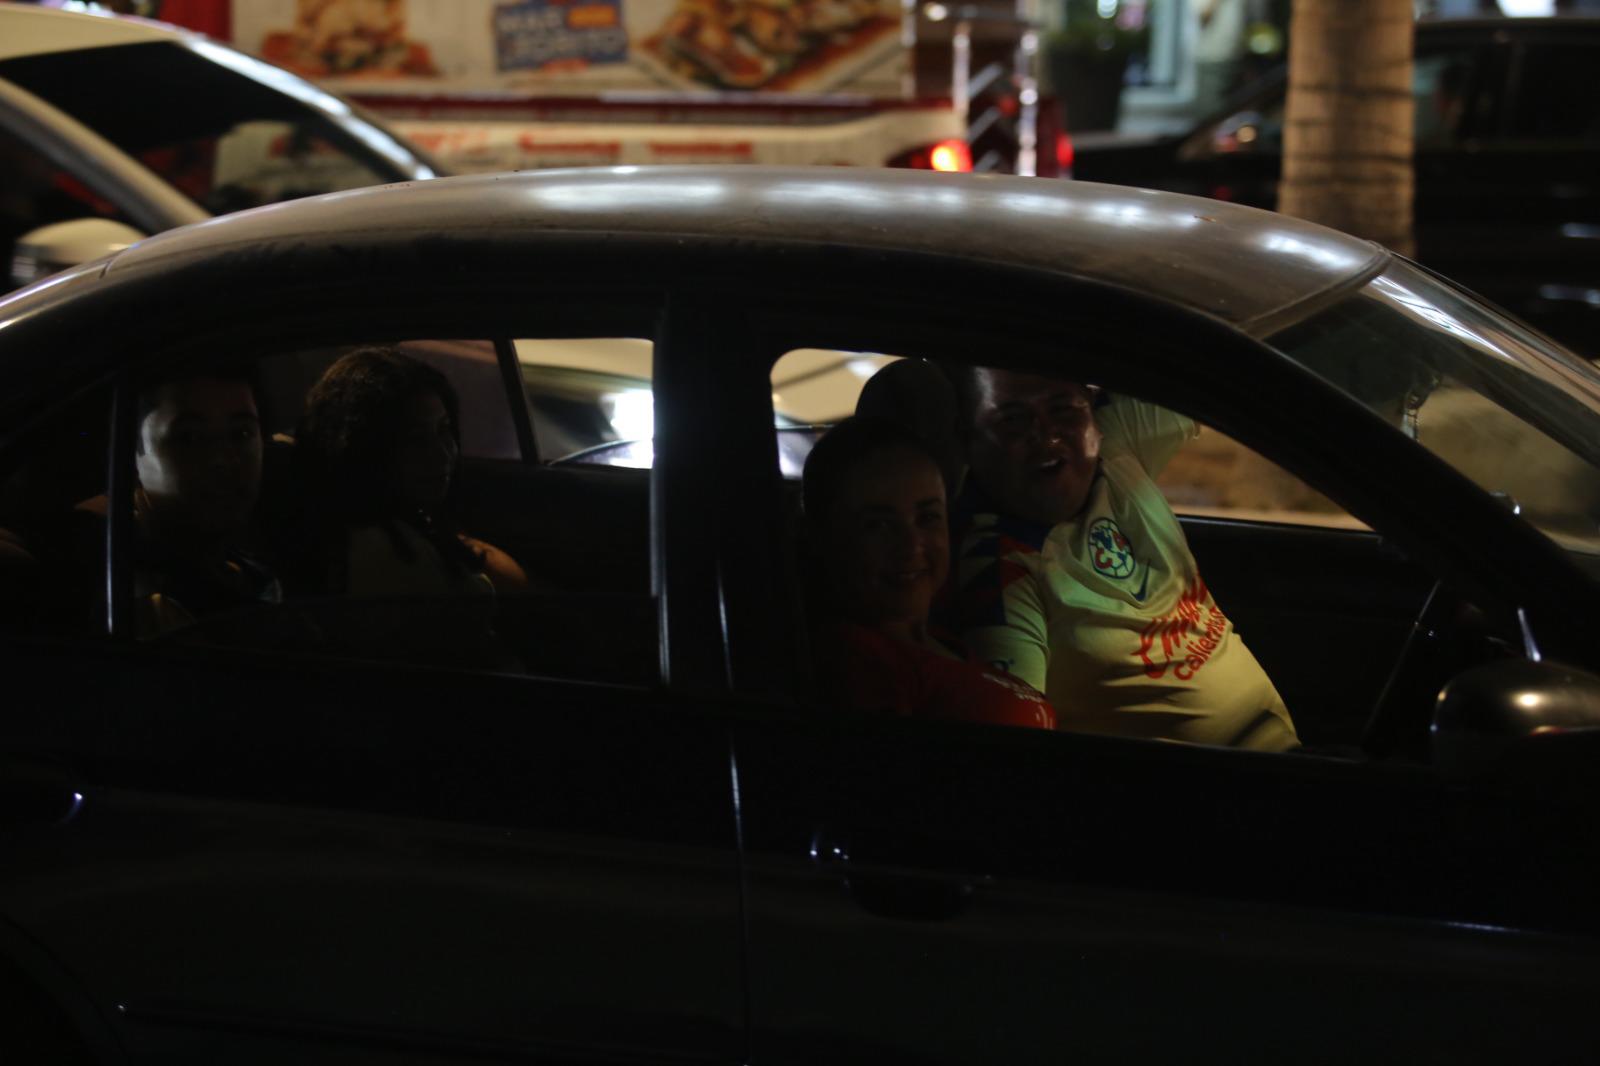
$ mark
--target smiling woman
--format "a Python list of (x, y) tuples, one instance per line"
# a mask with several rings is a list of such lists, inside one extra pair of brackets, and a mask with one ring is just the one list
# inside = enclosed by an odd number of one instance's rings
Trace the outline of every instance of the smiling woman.
[(917, 438), (889, 422), (863, 417), (846, 418), (821, 438), (806, 461), (804, 484), (812, 621), (819, 677), (828, 695), (855, 710), (1055, 729), (1055, 713), (1043, 696), (1029, 685), (971, 662), (952, 639), (935, 634), (928, 615), (949, 574), (950, 547), (944, 478), (936, 459)]

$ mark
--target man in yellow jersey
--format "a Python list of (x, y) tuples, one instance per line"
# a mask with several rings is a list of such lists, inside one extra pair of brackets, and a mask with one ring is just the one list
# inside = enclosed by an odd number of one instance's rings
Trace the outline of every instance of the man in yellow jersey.
[(1173, 510), (1153, 480), (1181, 445), (1199, 432), (1193, 421), (1167, 410), (1119, 396), (1101, 405), (1098, 390), (1081, 384), (1008, 371), (975, 369), (958, 374), (957, 389), (968, 425), (969, 477), (957, 511), (956, 621), (970, 653), (1045, 692), (1065, 730), (1282, 751), (1299, 745), (1292, 722), (1279, 694), (1206, 587)]

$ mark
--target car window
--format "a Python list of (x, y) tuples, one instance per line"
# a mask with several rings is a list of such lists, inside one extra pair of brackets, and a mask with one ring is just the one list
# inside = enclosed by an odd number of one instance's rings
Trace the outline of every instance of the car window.
[(1576, 43), (1566, 44), (1531, 44), (1523, 48), (1518, 69), (1516, 92), (1506, 134), (1516, 140), (1576, 142), (1600, 147), (1600, 110), (1592, 105), (1595, 49)]
[[(1420, 52), (1414, 57), (1413, 86), (1415, 144), (1420, 148), (1444, 148), (1474, 136), (1480, 136), (1491, 129), (1498, 98), (1494, 86), (1485, 75), (1483, 53), (1476, 47)], [(1280, 84), (1271, 96), (1263, 96), (1255, 105), (1236, 112), (1201, 129), (1185, 143), (1181, 153), (1186, 159), (1243, 153), (1282, 152), (1286, 95)]]
[(515, 350), (533, 422), (536, 445), (542, 461), (648, 469), (652, 462), (653, 398), (651, 387), (652, 342), (641, 338), (517, 339)]
[[(1009, 726), (1039, 726), (1052, 717), (1060, 729), (1285, 751), (1299, 744), (1355, 745), (1430, 581), (1376, 554), (1377, 540), (1345, 510), (1265, 458), (1186, 416), (1140, 398), (1062, 379), (1022, 376), (1038, 395), (986, 408), (978, 401), (977, 367), (873, 352), (874, 375), (836, 383), (828, 425), (776, 429), (776, 457), (797, 549), (794, 568), (818, 699), (825, 705)], [(1331, 678), (1312, 647), (1359, 625), (1362, 661)], [(1052, 511), (1073, 485), (1084, 493), (1063, 512)], [(844, 366), (865, 353), (830, 350)], [(1047, 696), (1048, 712), (1032, 705), (1030, 693)], [(775, 364), (775, 383), (793, 352)]]
[(139, 160), (213, 214), (408, 177), (372, 147), (362, 144), (320, 112), (188, 47), (166, 41), (23, 57), (0, 62), (0, 74), (72, 116)]
[(298, 348), (240, 364), (159, 372), (134, 383), (138, 412), (128, 446), (135, 471), (130, 520), (130, 630), (137, 640), (152, 645), (457, 668), (621, 684), (654, 684), (659, 672), (656, 607), (651, 589), (647, 482), (608, 471), (555, 470), (523, 460), (513, 403), (497, 353), (513, 349), (490, 341), (420, 339)]
[(1479, 53), (1474, 49), (1419, 54), (1415, 57), (1413, 71), (1414, 127), (1415, 144), (1420, 148), (1449, 146), (1457, 143), (1473, 131), (1484, 129), (1492, 115), (1494, 99), (1487, 85), (1474, 82), (1474, 75), (1479, 63)]
[[(653, 420), (649, 342), (633, 338), (517, 340), (516, 347), (534, 423), (540, 456), (546, 461), (637, 468), (651, 467)], [(785, 450), (785, 476), (797, 477), (812, 434), (805, 427), (833, 423), (851, 412), (863, 381), (895, 357), (871, 353), (807, 349), (786, 354), (772, 374), (773, 417)]]

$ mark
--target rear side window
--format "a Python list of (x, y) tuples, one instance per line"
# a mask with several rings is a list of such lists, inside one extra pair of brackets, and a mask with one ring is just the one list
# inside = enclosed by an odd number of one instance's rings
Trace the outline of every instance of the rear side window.
[[(650, 685), (659, 677), (657, 607), (650, 579), (648, 479), (625, 471), (547, 468), (522, 451), (507, 359), (512, 345), (482, 340), (416, 338), (365, 345), (330, 345), (277, 352), (248, 364), (184, 367), (138, 382), (138, 417), (129, 446), (134, 466), (129, 630), (140, 642), (329, 659), (428, 665), (616, 684)], [(638, 371), (650, 377), (649, 347)]]

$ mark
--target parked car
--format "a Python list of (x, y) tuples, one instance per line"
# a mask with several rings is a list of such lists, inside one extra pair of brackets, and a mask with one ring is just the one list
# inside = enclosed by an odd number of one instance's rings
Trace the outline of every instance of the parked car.
[[(1596, 18), (1549, 18), (1448, 20), (1417, 23), (1415, 42), (1415, 234), (1418, 259), (1523, 318), (1589, 358), (1600, 358), (1600, 126), (1600, 100), (1592, 90), (1592, 72), (1600, 56), (1600, 19)], [(1080, 179), (1193, 193), (1260, 207), (1275, 206), (1281, 161), (1286, 75), (1280, 69), (1183, 134), (1143, 140), (1079, 138), (1073, 172)]]
[[(818, 1061), (1572, 1061), (1600, 1043), (1592, 996), (1600, 933), (1594, 902), (1599, 568), (1600, 374), (1438, 278), (1370, 244), (1286, 217), (1202, 199), (1084, 183), (887, 171), (729, 167), (571, 171), (456, 178), (313, 197), (166, 233), (0, 300), (0, 527), (10, 531), (0, 636), (0, 994), (27, 1011), (0, 1032), (5, 1058), (115, 1062)], [(1064, 375), (1182, 410), (1289, 468), (1370, 528), (1186, 517), (1185, 529), (1209, 583), (1293, 710), (1308, 752), (1283, 754), (848, 713), (818, 702), (811, 681), (791, 482), (780, 477), (772, 395), (786, 355), (805, 351), (950, 360)], [(460, 396), (462, 522), (528, 568), (529, 590), (497, 599), (495, 627), (521, 666), (481, 668), (318, 643), (350, 602), (290, 600), (217, 615), (153, 640), (135, 637), (130, 553), (137, 394), (148, 375), (250, 364), (268, 437), (262, 511), (293, 507), (293, 430), (307, 388), (338, 353), (365, 342), (398, 343), (450, 376)], [(650, 342), (651, 470), (617, 469), (546, 452), (522, 390), (519, 348), (622, 338)], [(1463, 411), (1472, 437), (1517, 460), (1488, 473), (1433, 412)], [(383, 624), (441, 617), (445, 602), (423, 596), (377, 604)], [(1559, 459), (1573, 479), (1535, 507), (1508, 504)]]
[(196, 34), (148, 21), (0, 3), (0, 258), (8, 288), (132, 242), (137, 237), (247, 207), (356, 186), (434, 177), (439, 169), (416, 149), (369, 115), (297, 76)]

